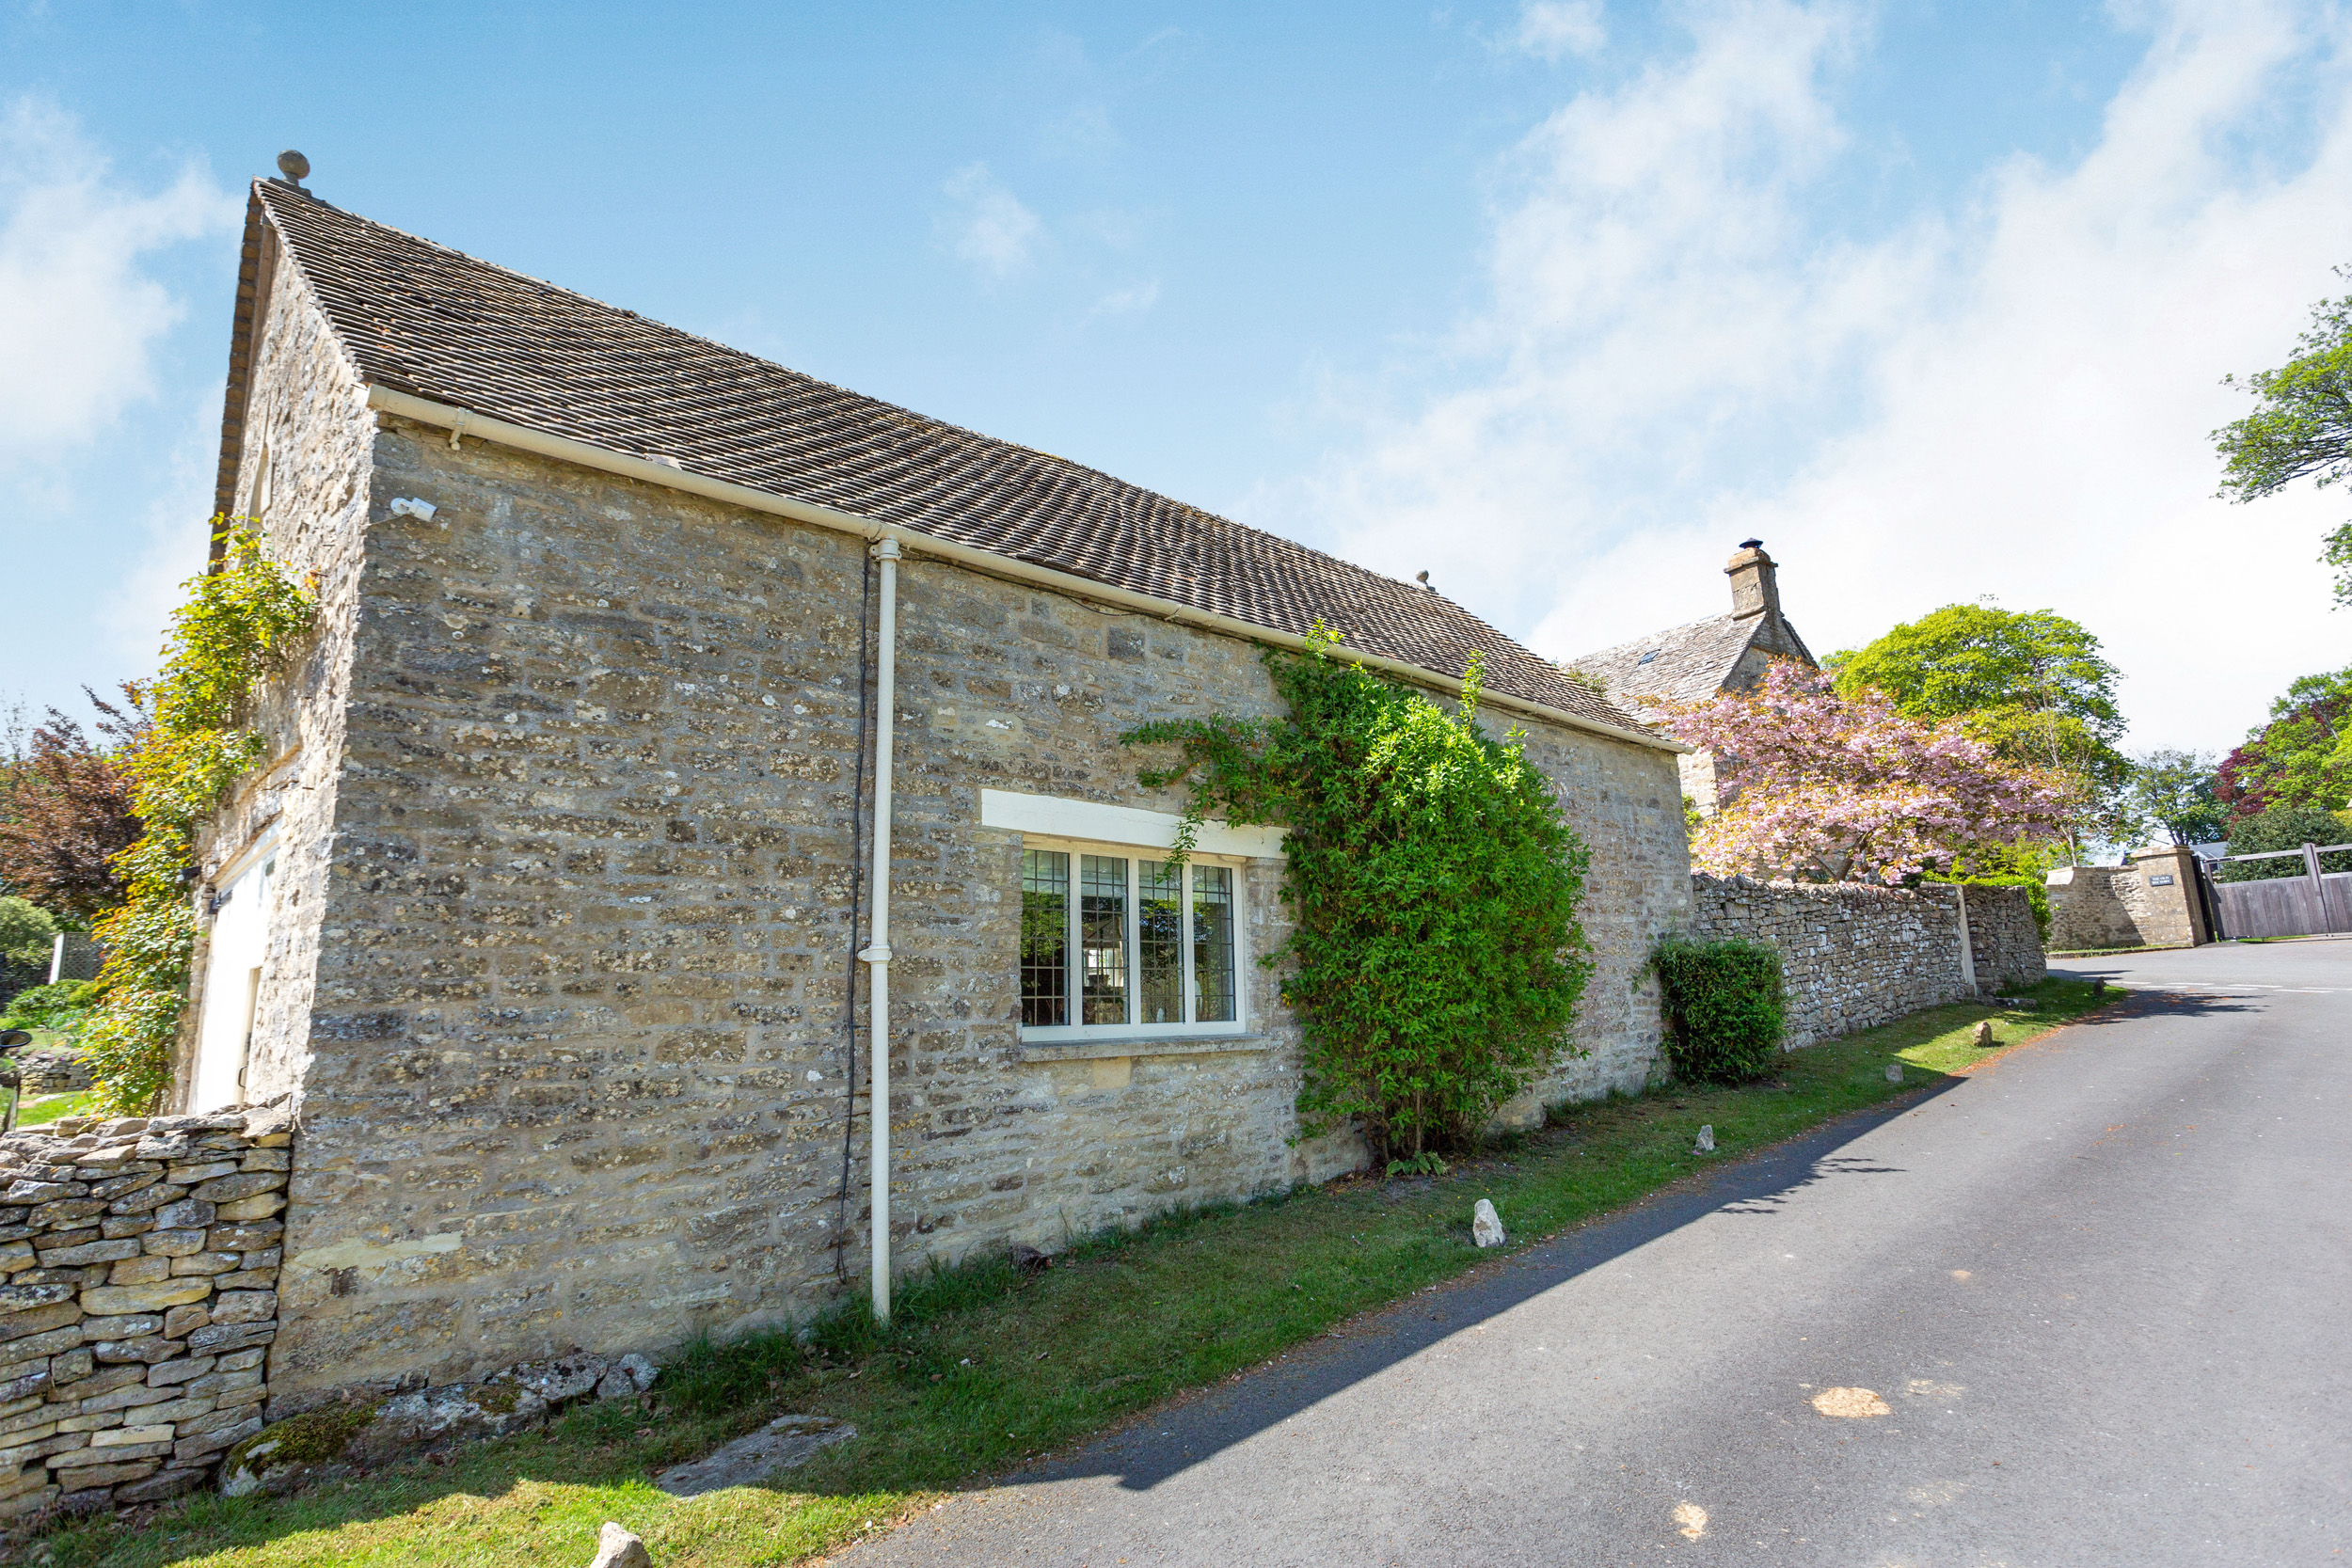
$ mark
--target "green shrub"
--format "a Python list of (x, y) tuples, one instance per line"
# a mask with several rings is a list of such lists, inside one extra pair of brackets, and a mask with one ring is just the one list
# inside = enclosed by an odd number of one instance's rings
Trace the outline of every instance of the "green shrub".
[(1677, 1077), (1695, 1083), (1735, 1084), (1761, 1076), (1772, 1068), (1785, 1029), (1785, 1006), (1780, 956), (1769, 947), (1744, 941), (1693, 942), (1677, 937), (1660, 944), (1651, 963), (1661, 978), (1667, 1053)]
[(0, 1029), (68, 1029), (78, 1019), (87, 999), (81, 994), (89, 988), (87, 982), (65, 981), (35, 987), (18, 993), (0, 1015)]
[[(2305, 844), (2325, 845), (2352, 842), (2352, 827), (2341, 814), (2307, 807), (2278, 806), (2234, 824), (2226, 850), (2231, 855), (2297, 849)], [(2306, 876), (2306, 864), (2299, 857), (2283, 857), (2270, 860), (2224, 863), (2217, 872), (2220, 881), (2239, 881)], [(2323, 872), (2352, 871), (2352, 850), (2320, 856)]]

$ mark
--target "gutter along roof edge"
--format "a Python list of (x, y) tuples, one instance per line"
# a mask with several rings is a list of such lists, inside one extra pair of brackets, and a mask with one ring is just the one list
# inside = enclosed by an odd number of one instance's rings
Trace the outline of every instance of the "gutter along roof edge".
[[(1306, 638), (933, 536), (917, 530), (746, 486), (428, 400), (378, 383), (368, 384), (369, 407), (441, 429), (646, 483), (872, 540), (898, 539), (903, 546), (990, 575), (1047, 587), (1069, 596), (1104, 602), (1251, 641), (1300, 651), (1310, 646)], [(1613, 726), (1490, 688), (1485, 689), (1480, 701), (1560, 725), (1659, 751), (1680, 753), (1692, 748), (1655, 734)], [(1366, 666), (1456, 695), (1463, 689), (1460, 678), (1390, 657), (1348, 647), (1347, 656)]]

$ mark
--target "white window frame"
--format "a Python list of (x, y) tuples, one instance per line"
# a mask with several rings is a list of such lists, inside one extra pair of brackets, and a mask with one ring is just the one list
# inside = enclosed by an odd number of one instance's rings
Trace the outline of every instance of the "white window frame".
[[(1210, 1022), (1079, 1023), (1047, 1026), (1019, 1025), (1019, 1038), (1025, 1044), (1116, 1039), (1138, 1041), (1216, 1038), (1249, 1035), (1247, 856), (1196, 853), (1190, 857), (1182, 879), (1182, 993), (1189, 1009), (1197, 996), (1192, 919), (1194, 891), (1191, 866), (1196, 863), (1226, 867), (1232, 871), (1234, 1020)], [(1061, 853), (1070, 856), (1066, 907), (1067, 1007), (1073, 1016), (1083, 1008), (1082, 946), (1079, 934), (1082, 856), (1120, 857), (1128, 863), (1124, 932), (1130, 1015), (1141, 1009), (1140, 883), (1144, 864), (1166, 862), (1167, 848), (1135, 844), (1025, 832), (1023, 849)]]

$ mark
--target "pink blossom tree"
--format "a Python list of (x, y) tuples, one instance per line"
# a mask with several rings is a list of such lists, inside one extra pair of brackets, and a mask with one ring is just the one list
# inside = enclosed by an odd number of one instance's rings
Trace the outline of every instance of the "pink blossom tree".
[(1792, 660), (1774, 660), (1758, 688), (1675, 709), (1665, 725), (1677, 737), (1718, 754), (1719, 811), (1697, 829), (1692, 846), (1694, 863), (1715, 875), (1744, 874), (1765, 879), (1899, 882), (1919, 873), (1946, 874), (1972, 848), (2056, 836), (2071, 800), (2066, 784), (2054, 775), (2000, 762), (1992, 746), (1964, 735), (1956, 721), (1934, 722), (1907, 718), (1873, 688), (1841, 697), (1829, 676)]

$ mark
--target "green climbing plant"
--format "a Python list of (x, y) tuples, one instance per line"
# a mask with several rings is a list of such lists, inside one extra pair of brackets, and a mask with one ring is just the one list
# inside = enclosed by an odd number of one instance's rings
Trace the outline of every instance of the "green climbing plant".
[(1184, 859), (1207, 816), (1286, 828), (1282, 897), (1294, 920), (1290, 935), (1262, 961), (1288, 968), (1281, 993), (1303, 1027), (1306, 1074), (1297, 1101), (1302, 1137), (1358, 1122), (1376, 1161), (1414, 1161), (1475, 1141), (1500, 1104), (1527, 1086), (1566, 1051), (1572, 1012), (1592, 971), (1578, 919), (1589, 856), (1516, 730), (1498, 741), (1476, 724), (1483, 667), (1472, 658), (1457, 712), (1343, 657), (1338, 635), (1318, 624), (1307, 653), (1268, 649), (1261, 656), (1289, 712), (1276, 719), (1211, 718), (1146, 723), (1120, 737), (1129, 745), (1176, 747), (1175, 763), (1138, 769), (1147, 787), (1187, 786), (1189, 803), (1171, 860)]
[(266, 741), (249, 727), (253, 689), (263, 676), (282, 667), (293, 644), (315, 624), (316, 596), (265, 554), (259, 533), (230, 518), (215, 517), (214, 527), (225, 548), (216, 568), (183, 584), (186, 601), (173, 613), (159, 674), (140, 689), (152, 721), (122, 756), (144, 832), (112, 862), (127, 887), (126, 900), (92, 927), (108, 955), (99, 981), (103, 992), (83, 1033), (99, 1106), (113, 1115), (151, 1112), (169, 1085), (172, 1055), (186, 1001), (197, 927), (192, 890), (195, 832), (237, 780), (265, 756)]

